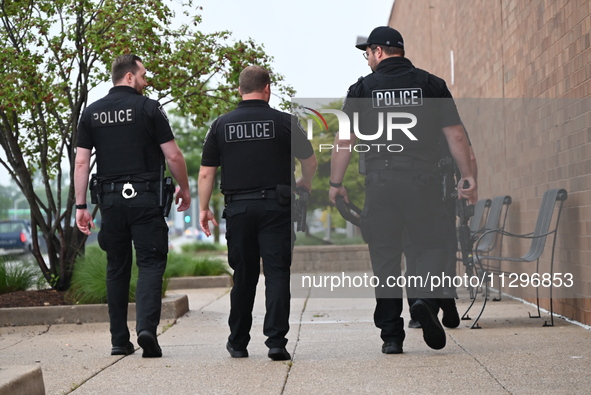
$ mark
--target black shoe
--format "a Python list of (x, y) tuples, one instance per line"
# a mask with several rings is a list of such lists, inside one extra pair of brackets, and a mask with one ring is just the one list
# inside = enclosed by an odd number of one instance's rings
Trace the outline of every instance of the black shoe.
[(442, 323), (445, 327), (450, 328), (457, 328), (460, 324), (460, 318), (455, 303), (455, 299), (452, 298), (440, 299), (440, 306), (443, 312)]
[(291, 360), (291, 357), (289, 353), (284, 346), (280, 348), (270, 348), (268, 353), (268, 357), (274, 361), (278, 361)]
[(417, 321), (413, 319), (410, 319), (408, 326), (410, 328), (421, 328), (421, 324)]
[(402, 342), (384, 342), (382, 346), (382, 353), (387, 354), (399, 354), (403, 353), (403, 351)]
[(162, 357), (162, 351), (158, 343), (157, 339), (155, 335), (146, 330), (144, 330), (138, 333), (138, 343), (143, 350), (142, 357), (147, 358), (157, 358)]
[(444, 330), (436, 315), (432, 312), (427, 303), (421, 300), (417, 300), (411, 309), (411, 317), (419, 322), (423, 331), (423, 336), (424, 340), (428, 346), (436, 350), (444, 348), (446, 344), (446, 335)]
[(134, 353), (135, 349), (134, 345), (130, 342), (125, 346), (113, 346), (111, 351), (111, 355), (130, 355)]
[(230, 343), (231, 342), (227, 342), (226, 347), (232, 358), (245, 358), (249, 356), (248, 352), (245, 348), (245, 350), (235, 350)]

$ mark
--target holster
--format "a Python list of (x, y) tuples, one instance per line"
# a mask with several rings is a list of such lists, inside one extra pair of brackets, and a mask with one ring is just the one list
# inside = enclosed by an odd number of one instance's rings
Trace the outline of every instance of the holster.
[(173, 181), (171, 177), (165, 177), (161, 184), (160, 197), (159, 201), (161, 206), (163, 210), (163, 216), (168, 217), (170, 213), (174, 196), (175, 190), (175, 186)]
[(96, 174), (92, 174), (91, 177), (89, 185), (89, 189), (91, 197), (91, 203), (97, 205), (95, 204), (100, 204), (102, 200), (102, 192), (100, 188), (100, 183)]
[(291, 186), (289, 185), (282, 185), (280, 184), (276, 186), (276, 198), (278, 203), (283, 206), (289, 206), (291, 203), (292, 193)]

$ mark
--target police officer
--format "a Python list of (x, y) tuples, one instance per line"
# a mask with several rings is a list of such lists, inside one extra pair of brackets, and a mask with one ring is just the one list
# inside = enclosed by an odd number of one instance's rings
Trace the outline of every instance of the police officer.
[[(429, 277), (444, 272), (447, 240), (445, 233), (447, 228), (437, 165), (439, 158), (439, 136), (443, 133), (462, 175), (460, 186), (466, 181), (469, 187), (460, 190), (459, 195), (472, 201), (476, 191), (476, 184), (473, 177), (468, 144), (452, 97), (443, 80), (415, 67), (404, 55), (404, 43), (401, 34), (393, 28), (382, 26), (374, 29), (365, 43), (358, 44), (357, 48), (362, 50), (373, 72), (350, 86), (343, 109), (353, 121), (353, 132), (368, 143), (362, 146), (370, 148), (360, 160), (360, 168), (366, 176), (366, 197), (361, 226), (364, 237), (368, 242), (373, 271), (384, 287), (376, 287), (376, 307), (373, 320), (381, 331), (382, 353), (393, 354), (402, 353), (405, 335), (402, 317), (402, 289), (386, 287), (386, 280), (390, 277), (398, 278), (401, 274), (402, 235), (405, 229), (417, 255), (416, 301), (411, 308), (411, 317), (421, 324), (424, 340), (433, 350), (445, 347), (446, 335), (437, 317), (439, 289), (431, 290)], [(342, 183), (351, 156), (353, 141), (340, 133), (335, 138), (336, 149), (332, 153), (329, 198), (333, 203), (339, 194), (348, 202), (347, 192)]]
[[(448, 237), (448, 243), (447, 258), (444, 272), (446, 276), (453, 278), (456, 274), (458, 243), (456, 232), (456, 227), (457, 185), (461, 177), (449, 149), (447, 141), (442, 133), (440, 140), (441, 159), (438, 164), (442, 179), (444, 205), (446, 210), (445, 213), (448, 220), (448, 229), (444, 232)], [(458, 327), (460, 323), (460, 319), (455, 302), (458, 297), (456, 290), (452, 283), (446, 283), (443, 289), (443, 297), (438, 301), (443, 313), (442, 321), (442, 325), (448, 328), (454, 328)], [(405, 276), (410, 276), (415, 275), (416, 255), (412, 246), (407, 237), (404, 238), (404, 251), (406, 266)], [(477, 163), (468, 134), (464, 127), (465, 132), (470, 146), (470, 161), (473, 176), (477, 183)], [(411, 319), (409, 323), (409, 328), (420, 328), (420, 324), (416, 321)], [(414, 304), (415, 298), (407, 292), (409, 308)], [(477, 195), (473, 198), (477, 200)], [(408, 290), (412, 293), (413, 289)]]
[(132, 242), (135, 248), (139, 273), (136, 291), (136, 330), (139, 344), (143, 349), (143, 357), (161, 357), (162, 353), (156, 337), (161, 311), (162, 278), (166, 267), (168, 248), (168, 230), (161, 205), (163, 173), (166, 161), (180, 188), (177, 192), (176, 203), (182, 200), (177, 210), (182, 212), (190, 207), (190, 199), (187, 172), (184, 158), (175, 140), (166, 115), (159, 103), (144, 96), (142, 92), (147, 85), (145, 68), (140, 58), (134, 55), (123, 55), (116, 58), (112, 65), (112, 79), (114, 86), (106, 96), (86, 108), (79, 122), (75, 166), (76, 221), (80, 231), (88, 235), (95, 226), (86, 203), (86, 191), (89, 180), (91, 152), (95, 149), (97, 169), (91, 192), (97, 200), (101, 213), (101, 227), (98, 237), (99, 246), (107, 252), (107, 296), (112, 347), (111, 355), (129, 355), (135, 351), (127, 324), (128, 300), (132, 260)]
[[(198, 184), (201, 226), (206, 235), (210, 235), (209, 221), (218, 226), (209, 205), (217, 168), (221, 166), (221, 190), (225, 198), (226, 234), (229, 264), (234, 271), (229, 320), (230, 333), (226, 347), (231, 356), (235, 358), (247, 357), (256, 287), (260, 272), (260, 261), (262, 257), (265, 282), (266, 314), (264, 320), (263, 332), (267, 337), (268, 357), (274, 360), (288, 360), (292, 358), (286, 349), (290, 306), (290, 269), (294, 237), (291, 219), (291, 185), (295, 184), (310, 191), (312, 179), (316, 169), (316, 159), (311, 145), (301, 127), (291, 130), (292, 119), (290, 115), (270, 108), (268, 103), (271, 94), (269, 72), (260, 66), (249, 66), (242, 71), (239, 78), (239, 92), (243, 98), (236, 109), (214, 121), (205, 139)], [(294, 175), (295, 164), (294, 155), (302, 164), (302, 177), (295, 182)]]

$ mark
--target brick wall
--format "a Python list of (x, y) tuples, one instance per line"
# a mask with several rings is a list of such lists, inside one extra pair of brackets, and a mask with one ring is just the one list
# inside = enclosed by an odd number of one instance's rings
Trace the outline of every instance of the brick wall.
[(338, 245), (316, 246), (297, 246), (294, 248), (291, 269), (292, 273), (340, 272), (345, 272), (364, 271), (371, 272), (371, 266), (368, 248), (365, 244), (363, 245)]
[[(591, 99), (591, 12), (589, 0), (470, 0), (396, 0), (389, 24), (400, 31), (404, 37), (407, 57), (416, 65), (444, 78), (457, 101), (458, 107), (471, 138), (479, 166), (480, 197), (493, 197), (500, 194), (510, 194), (513, 199), (508, 218), (507, 230), (517, 233), (529, 232), (533, 229), (542, 194), (549, 188), (565, 188), (569, 194), (561, 220), (555, 258), (558, 271), (572, 271), (577, 283), (577, 297), (559, 297), (555, 299), (555, 312), (591, 325)], [(517, 255), (525, 252), (528, 245), (512, 241), (507, 243), (503, 253)], [(505, 290), (527, 298), (534, 297), (531, 289)], [(549, 268), (551, 243), (540, 261), (542, 268)], [(544, 307), (548, 307), (548, 299), (542, 301)], [(452, 80), (452, 50), (453, 54), (453, 85)]]

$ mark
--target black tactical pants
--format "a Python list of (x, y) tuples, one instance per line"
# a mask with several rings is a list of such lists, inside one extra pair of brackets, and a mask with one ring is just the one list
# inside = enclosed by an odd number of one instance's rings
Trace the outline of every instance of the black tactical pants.
[[(456, 275), (458, 243), (456, 231), (456, 213), (455, 211), (457, 199), (449, 198), (444, 201), (445, 212), (447, 216), (447, 227), (444, 233), (447, 239), (447, 247), (446, 260), (444, 272), (446, 276), (453, 279)], [(407, 277), (416, 275), (416, 253), (406, 234), (405, 233), (403, 244), (403, 251), (405, 256), (406, 268), (405, 275)], [(444, 298), (457, 298), (457, 294), (455, 286), (453, 286), (453, 281), (446, 281), (442, 287)], [(410, 308), (416, 299), (413, 287), (407, 290), (408, 304)]]
[(231, 308), (228, 322), (230, 329), (229, 341), (235, 350), (245, 350), (251, 338), (249, 333), (252, 325), (252, 313), (257, 285), (260, 273), (260, 262), (262, 258), (265, 281), (265, 299), (266, 311), (262, 333), (268, 338), (265, 343), (269, 348), (284, 347), (288, 341), (285, 337), (289, 330), (290, 298), (290, 269), (292, 257), (292, 235), (291, 210), (289, 206), (282, 206), (274, 199), (232, 201), (227, 203), (225, 211), (227, 228), (228, 259), (230, 267), (234, 270), (233, 279), (234, 283), (231, 293)]
[(113, 346), (125, 346), (130, 338), (127, 322), (129, 290), (133, 256), (132, 251), (132, 243), (135, 248), (138, 271), (138, 278), (136, 290), (136, 332), (147, 330), (156, 336), (161, 313), (162, 283), (167, 260), (168, 246), (168, 227), (162, 214), (162, 208), (157, 206), (157, 194), (147, 192), (139, 195), (132, 199), (124, 199), (119, 192), (103, 195), (103, 201), (100, 205), (101, 213), (101, 229), (98, 237), (99, 245), (107, 254), (107, 298), (110, 321), (111, 340)]
[(449, 227), (449, 220), (442, 202), (439, 178), (438, 174), (424, 171), (390, 169), (369, 172), (366, 177), (366, 197), (362, 220), (362, 229), (364, 237), (368, 244), (373, 271), (380, 281), (380, 286), (375, 288), (376, 298), (376, 308), (374, 314), (375, 325), (381, 329), (381, 338), (387, 342), (396, 341), (401, 342), (405, 339), (404, 323), (401, 317), (403, 303), (401, 287), (391, 286), (401, 275), (401, 255), (403, 251), (403, 234), (405, 230), (416, 253), (416, 277), (412, 283), (416, 297), (425, 301), (436, 311), (437, 305), (436, 298), (441, 297), (441, 289), (431, 290), (430, 276), (440, 276), (445, 269), (445, 257), (449, 236), (445, 234)]

